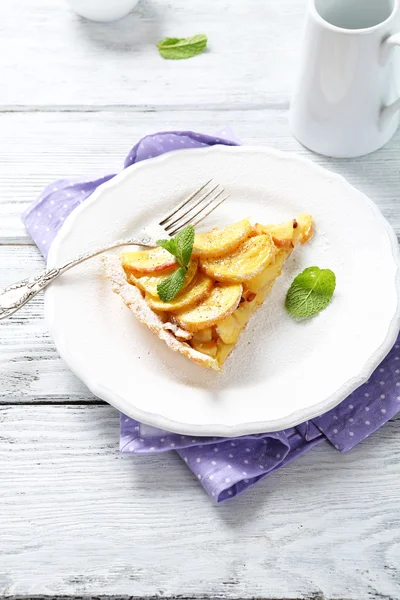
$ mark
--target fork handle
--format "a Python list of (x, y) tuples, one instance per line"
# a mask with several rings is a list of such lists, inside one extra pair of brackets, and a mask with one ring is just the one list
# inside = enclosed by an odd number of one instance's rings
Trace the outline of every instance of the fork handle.
[(0, 320), (4, 319), (14, 314), (61, 274), (61, 269), (56, 268), (45, 271), (41, 274), (10, 285), (4, 289), (0, 291)]
[(48, 269), (40, 274), (10, 285), (0, 291), (0, 320), (5, 319), (9, 317), (21, 308), (62, 274), (75, 266), (91, 258), (115, 248), (128, 245), (140, 245), (150, 247), (154, 247), (150, 240), (141, 235), (140, 239), (120, 240), (98, 250), (83, 254), (67, 262), (59, 267)]

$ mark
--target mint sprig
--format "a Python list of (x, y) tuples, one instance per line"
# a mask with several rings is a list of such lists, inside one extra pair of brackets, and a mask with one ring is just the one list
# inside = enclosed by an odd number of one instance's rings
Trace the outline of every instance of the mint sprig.
[(167, 278), (157, 285), (157, 289), (159, 297), (165, 302), (170, 302), (179, 292), (182, 288), (184, 283), (184, 279), (186, 274), (186, 267), (181, 267), (173, 273)]
[(176, 252), (175, 256), (178, 263), (182, 267), (187, 267), (189, 264), (193, 248), (195, 235), (193, 226), (188, 226), (176, 235), (174, 239), (175, 244), (176, 248)]
[(203, 34), (199, 34), (188, 38), (166, 38), (158, 43), (157, 46), (160, 53), (163, 58), (171, 60), (177, 60), (190, 58), (203, 52), (207, 45), (207, 36)]
[(175, 240), (172, 238), (168, 240), (158, 240), (157, 242), (158, 246), (162, 247), (163, 248), (175, 256), (176, 254), (176, 244)]
[(163, 302), (170, 302), (181, 290), (184, 284), (185, 277), (192, 253), (194, 241), (194, 229), (192, 225), (189, 225), (176, 235), (174, 238), (157, 241), (157, 245), (163, 248), (173, 255), (180, 268), (173, 273), (157, 285), (157, 291), (160, 298)]
[(300, 318), (308, 318), (315, 315), (327, 307), (333, 296), (336, 285), (336, 275), (330, 270), (313, 266), (306, 269), (295, 278), (290, 287), (287, 294), (285, 304), (286, 309), (292, 316)]

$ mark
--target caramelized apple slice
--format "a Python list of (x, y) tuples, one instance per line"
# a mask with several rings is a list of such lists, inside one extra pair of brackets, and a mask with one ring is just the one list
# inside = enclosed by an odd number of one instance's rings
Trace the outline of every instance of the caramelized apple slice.
[(200, 259), (200, 267), (205, 273), (217, 281), (228, 282), (243, 282), (251, 279), (264, 270), (266, 266), (274, 260), (276, 249), (274, 245), (270, 234), (254, 236), (245, 241), (238, 249), (228, 256), (217, 259)]
[(199, 305), (177, 315), (176, 322), (184, 329), (191, 332), (194, 332), (211, 327), (216, 324), (234, 311), (239, 304), (243, 289), (241, 284), (234, 284), (230, 285), (219, 285), (214, 287), (210, 295)]
[(221, 257), (231, 253), (239, 247), (253, 232), (253, 227), (247, 218), (237, 223), (226, 227), (222, 229), (215, 229), (207, 233), (195, 235), (193, 251), (193, 256), (204, 258), (210, 258)]
[(242, 331), (246, 326), (253, 314), (262, 304), (270, 292), (275, 282), (275, 278), (272, 278), (262, 287), (258, 289), (257, 294), (249, 291), (244, 292), (242, 298), (246, 298), (237, 308), (233, 313), (217, 324), (216, 328), (217, 334), (224, 344), (235, 344), (237, 341)]
[(150, 274), (155, 273), (169, 269), (177, 265), (174, 256), (162, 248), (158, 247), (149, 250), (134, 252), (126, 252), (122, 253), (122, 265), (126, 273), (141, 274)]
[(309, 241), (313, 233), (313, 221), (311, 215), (300, 213), (295, 219), (276, 225), (262, 225), (257, 223), (254, 228), (257, 234), (271, 234), (275, 245), (280, 248), (291, 247), (299, 243), (303, 245)]
[(299, 243), (303, 245), (309, 241), (313, 234), (313, 220), (311, 215), (301, 213), (296, 217), (295, 221), (297, 225), (294, 230), (294, 244)]
[(268, 283), (272, 281), (273, 283), (276, 278), (280, 276), (282, 272), (282, 268), (285, 261), (287, 257), (290, 253), (291, 249), (281, 249), (276, 253), (275, 261), (260, 273), (246, 283), (246, 288), (250, 291), (256, 293)]
[(164, 302), (158, 297), (146, 294), (146, 300), (151, 308), (154, 310), (164, 312), (174, 312), (181, 311), (191, 306), (200, 302), (210, 294), (213, 286), (213, 281), (207, 276), (200, 272), (198, 275), (186, 289), (181, 291), (174, 299), (169, 302)]
[(294, 225), (296, 224), (296, 220), (292, 220), (282, 223), (278, 225), (269, 225), (265, 226), (257, 223), (255, 226), (256, 233), (263, 234), (270, 233), (272, 237), (274, 243), (278, 248), (287, 247), (293, 247), (293, 241)]
[(234, 348), (236, 344), (226, 344), (221, 341), (223, 340), (219, 340), (217, 343), (217, 357), (216, 357), (220, 366), (223, 364), (230, 354)]
[(236, 309), (234, 313), (226, 317), (217, 325), (216, 330), (218, 335), (222, 341), (226, 344), (235, 344), (237, 341), (241, 330), (241, 326), (235, 316), (238, 309)]
[(256, 303), (257, 307), (261, 306), (267, 297), (270, 293), (275, 283), (275, 280), (273, 280), (269, 282), (262, 288), (261, 288), (257, 294), (256, 299)]
[(193, 339), (191, 344), (194, 349), (198, 351), (208, 355), (214, 358), (216, 357), (217, 353), (217, 342), (213, 341), (204, 342), (200, 342), (194, 339)]
[(258, 294), (248, 292), (242, 296), (247, 296), (248, 300), (244, 300), (231, 315), (227, 317), (219, 323), (216, 328), (218, 334), (221, 340), (226, 344), (235, 344), (237, 341), (241, 332), (247, 324), (253, 314), (261, 303), (257, 301), (258, 297)]
[(194, 334), (192, 339), (197, 342), (209, 342), (213, 340), (213, 331), (211, 327), (206, 329), (199, 331)]
[[(159, 283), (160, 283), (174, 272), (179, 266), (175, 264), (173, 268), (163, 271), (162, 274), (145, 275), (129, 273), (128, 277), (128, 281), (136, 286), (143, 291), (151, 295), (156, 297), (158, 296), (157, 287)], [(189, 264), (188, 269), (186, 273), (182, 290), (188, 287), (193, 280), (197, 272), (198, 264), (198, 260), (192, 260)]]

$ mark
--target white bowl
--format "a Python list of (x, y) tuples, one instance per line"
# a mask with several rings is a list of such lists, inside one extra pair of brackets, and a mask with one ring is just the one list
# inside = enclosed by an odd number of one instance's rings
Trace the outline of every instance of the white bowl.
[(66, 0), (76, 13), (85, 18), (93, 21), (102, 22), (108, 22), (117, 20), (129, 14), (137, 4), (139, 0)]

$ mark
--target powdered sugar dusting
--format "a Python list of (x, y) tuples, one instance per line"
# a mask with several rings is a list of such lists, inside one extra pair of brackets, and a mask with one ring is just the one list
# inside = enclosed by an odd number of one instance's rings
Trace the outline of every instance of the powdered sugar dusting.
[(116, 256), (103, 257), (103, 261), (106, 272), (113, 285), (113, 291), (120, 295), (126, 305), (133, 313), (140, 322), (144, 324), (162, 340), (166, 342), (170, 349), (176, 352), (179, 352), (191, 360), (202, 366), (216, 370), (220, 370), (219, 366), (216, 360), (191, 348), (188, 344), (177, 339), (169, 329), (165, 327), (165, 323), (160, 316), (153, 312), (137, 288), (127, 282), (124, 270), (121, 265), (120, 259)]

